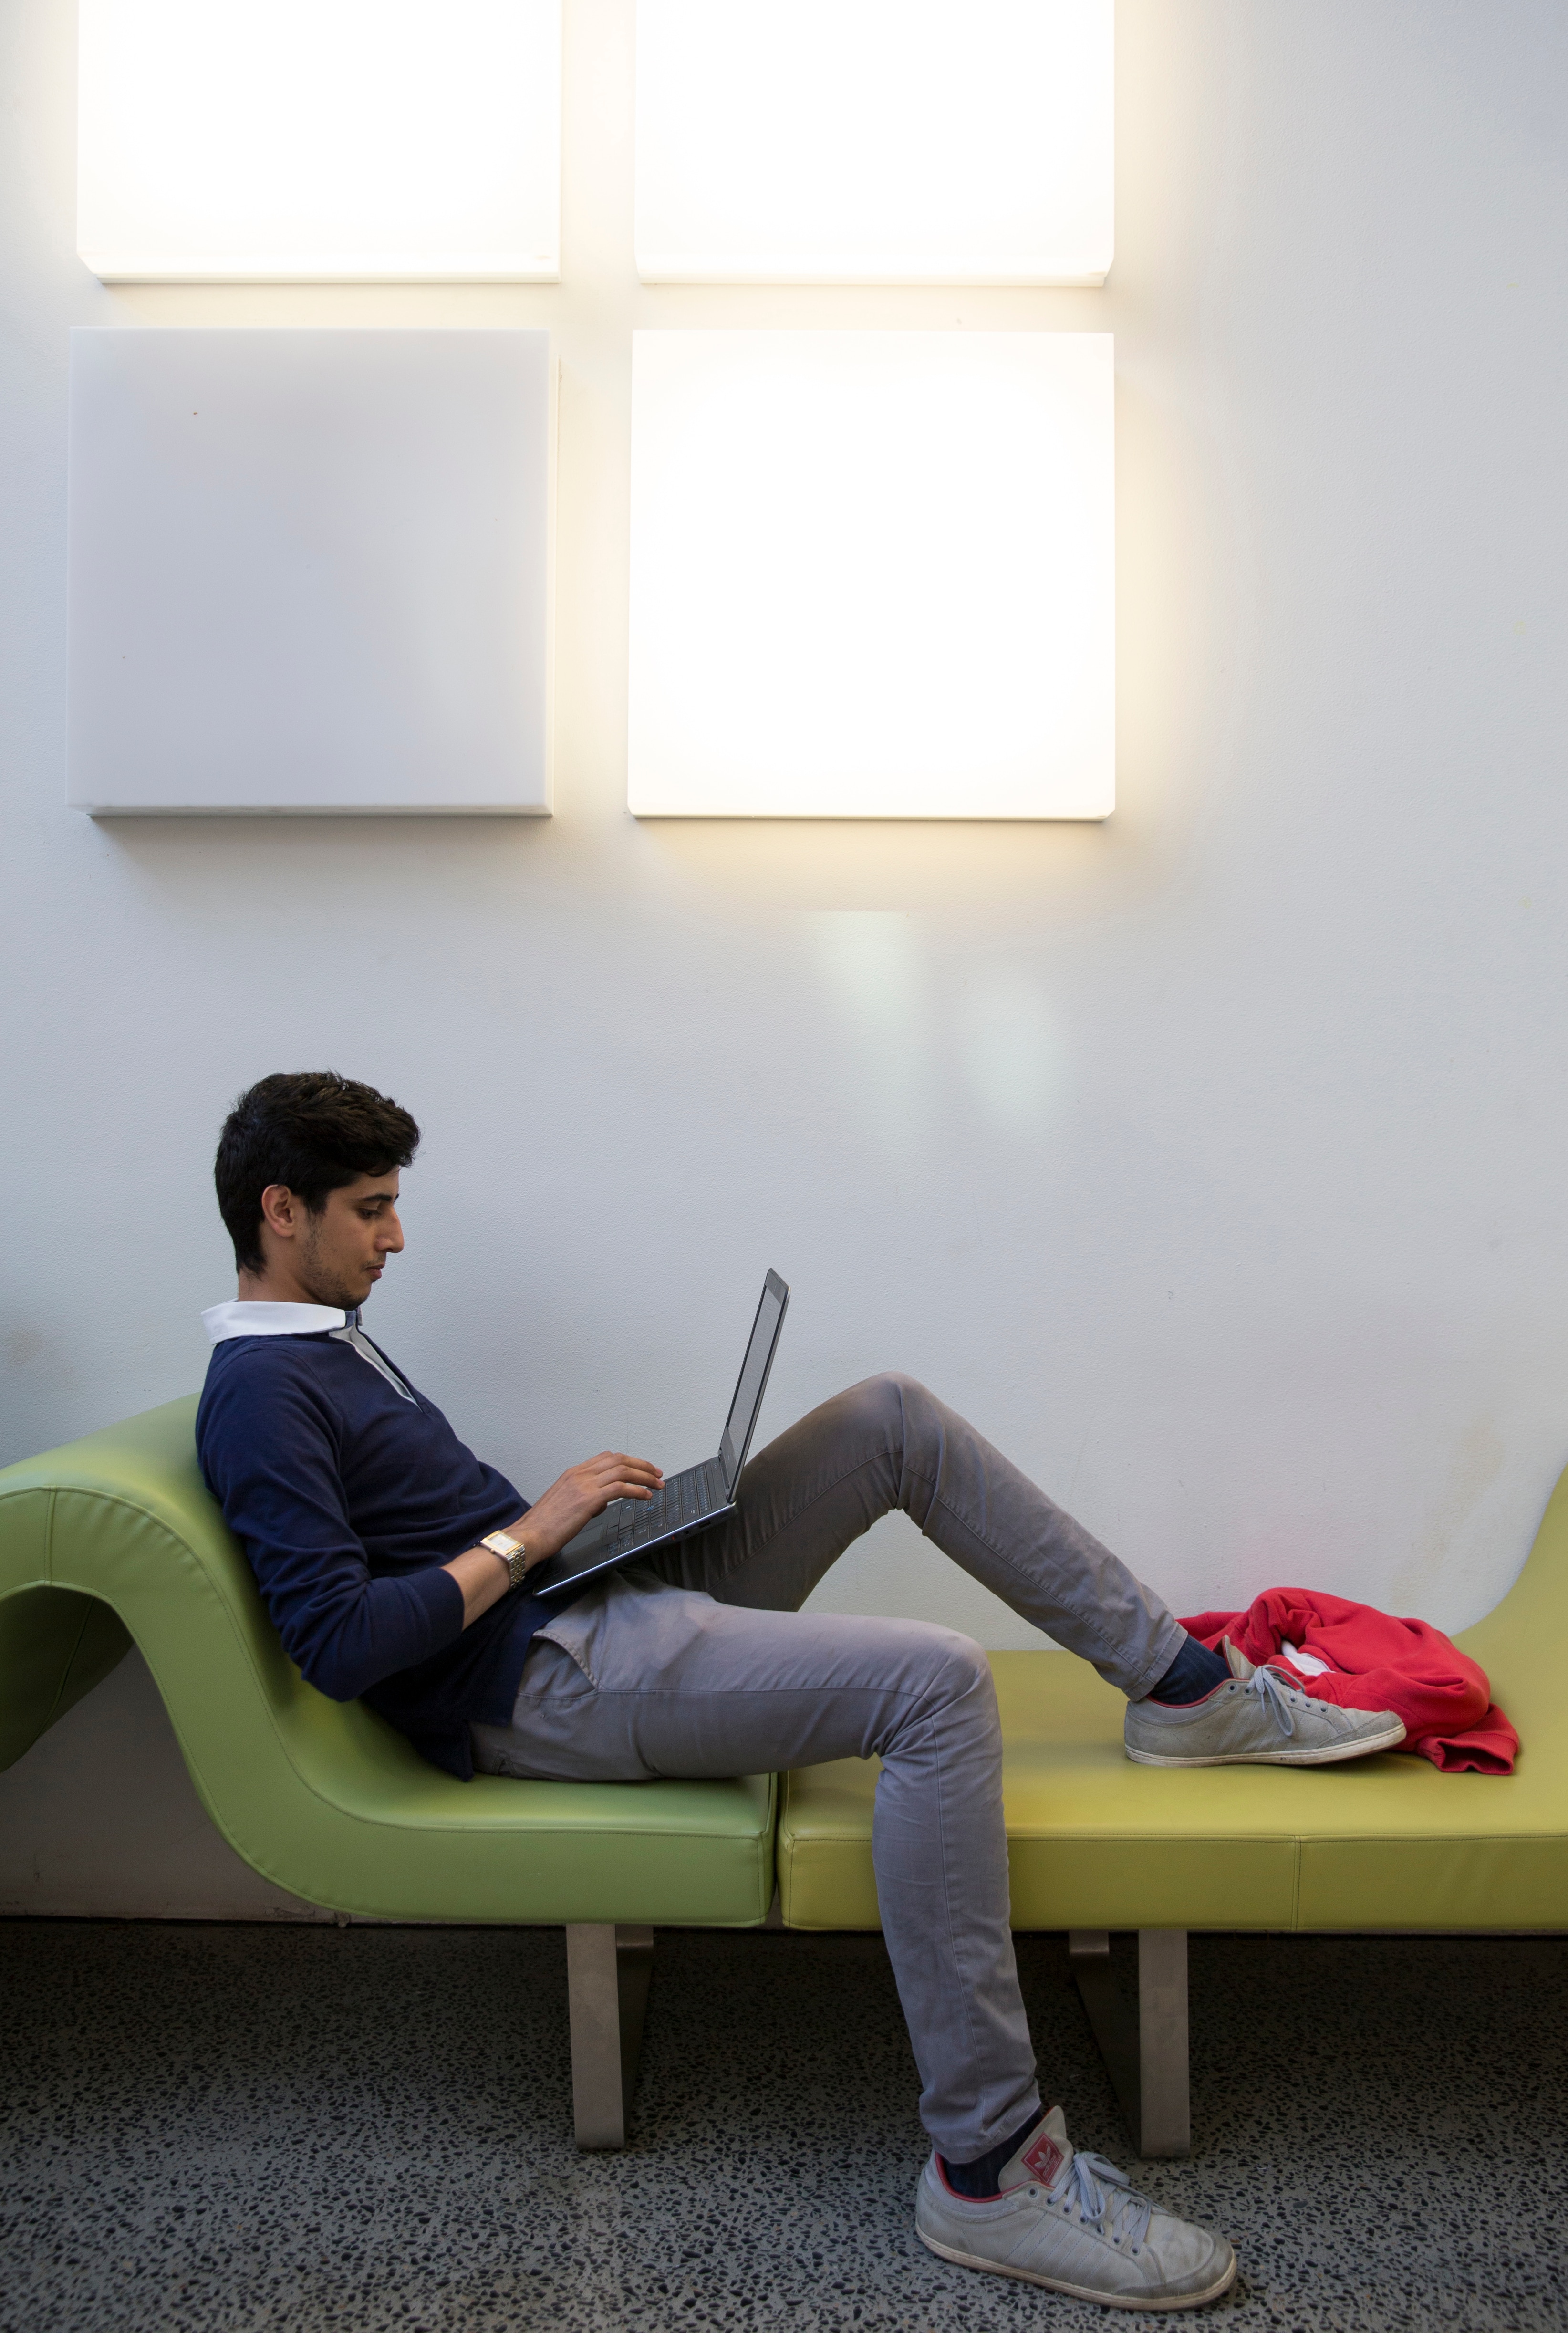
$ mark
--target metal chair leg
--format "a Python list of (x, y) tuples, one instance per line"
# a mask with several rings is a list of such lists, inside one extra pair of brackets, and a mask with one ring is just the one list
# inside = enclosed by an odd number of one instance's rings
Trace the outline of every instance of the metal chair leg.
[(567, 1924), (566, 1932), (575, 2133), (579, 2150), (617, 2149), (625, 2146), (639, 2059), (654, 1948), (653, 1928), (602, 1924)]
[(1145, 2157), (1185, 2156), (1190, 2150), (1190, 2065), (1187, 1933), (1180, 1930), (1139, 1931), (1139, 2017), (1142, 2111), (1139, 2152)]
[(1109, 1933), (1075, 1930), (1068, 1937), (1070, 1964), (1137, 2152), (1145, 2158), (1183, 2156), (1190, 2148), (1187, 1941), (1185, 1930), (1139, 1931), (1139, 1983), (1136, 2012), (1130, 2009), (1111, 1971)]

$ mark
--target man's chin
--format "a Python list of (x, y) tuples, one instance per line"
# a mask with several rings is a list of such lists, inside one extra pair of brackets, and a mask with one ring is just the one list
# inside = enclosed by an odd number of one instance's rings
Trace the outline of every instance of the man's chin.
[(352, 1312), (363, 1305), (373, 1290), (375, 1282), (369, 1282), (360, 1293), (341, 1286), (316, 1289), (311, 1291), (311, 1301), (323, 1308)]

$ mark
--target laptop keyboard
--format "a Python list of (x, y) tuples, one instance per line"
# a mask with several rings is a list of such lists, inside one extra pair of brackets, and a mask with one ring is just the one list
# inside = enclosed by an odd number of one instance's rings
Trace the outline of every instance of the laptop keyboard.
[(662, 1489), (647, 1502), (625, 1501), (615, 1503), (620, 1512), (612, 1516), (611, 1549), (617, 1553), (722, 1510), (728, 1504), (722, 1470), (716, 1458), (667, 1478)]

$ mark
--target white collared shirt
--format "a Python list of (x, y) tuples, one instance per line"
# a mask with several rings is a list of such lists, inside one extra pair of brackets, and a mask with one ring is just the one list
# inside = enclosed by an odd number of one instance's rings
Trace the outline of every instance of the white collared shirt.
[(324, 1332), (349, 1345), (395, 1388), (402, 1399), (413, 1403), (415, 1397), (392, 1367), (362, 1333), (359, 1309), (350, 1311), (299, 1302), (237, 1299), (207, 1309), (200, 1316), (214, 1346), (239, 1337), (319, 1334)]
[(200, 1315), (211, 1342), (215, 1345), (239, 1336), (315, 1334), (358, 1324), (359, 1314), (308, 1303), (235, 1299), (207, 1309)]

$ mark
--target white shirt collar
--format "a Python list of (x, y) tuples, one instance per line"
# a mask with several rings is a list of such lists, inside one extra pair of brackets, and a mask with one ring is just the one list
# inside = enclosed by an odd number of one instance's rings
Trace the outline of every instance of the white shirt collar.
[(250, 1300), (233, 1300), (205, 1310), (201, 1317), (212, 1345), (243, 1336), (311, 1335), (358, 1324), (359, 1315), (338, 1309), (298, 1302)]

